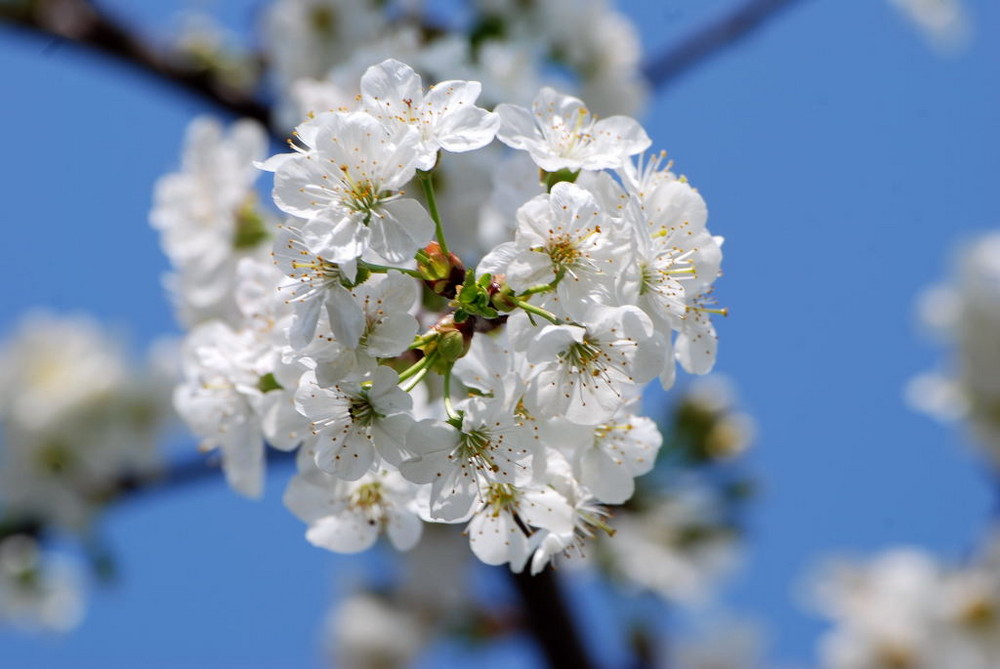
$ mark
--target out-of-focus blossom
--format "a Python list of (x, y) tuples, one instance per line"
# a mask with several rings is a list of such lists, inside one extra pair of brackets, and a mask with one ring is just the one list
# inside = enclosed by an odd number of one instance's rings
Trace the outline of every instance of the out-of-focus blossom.
[(174, 380), (167, 363), (153, 359), (147, 366), (129, 360), (116, 336), (85, 316), (60, 316), (39, 312), (28, 315), (0, 347), (0, 505), (9, 516), (27, 516), (36, 520), (75, 529), (82, 528), (97, 509), (116, 493), (121, 479), (150, 475), (158, 462), (155, 444), (169, 414), (169, 389)]
[(345, 669), (393, 669), (407, 667), (427, 642), (425, 626), (411, 609), (373, 594), (359, 593), (347, 597), (331, 612), (327, 627), (329, 633), (331, 666), (341, 667)]
[(925, 36), (934, 47), (943, 51), (955, 51), (966, 45), (971, 35), (971, 25), (965, 9), (961, 0), (890, 0), (891, 4), (911, 21)]
[(948, 284), (930, 289), (921, 300), (920, 313), (927, 326), (951, 348), (950, 355), (941, 370), (922, 374), (912, 381), (907, 390), (908, 398), (914, 406), (941, 418), (966, 420), (973, 434), (995, 465), (1000, 465), (1000, 233), (991, 233), (969, 244), (957, 256), (953, 275)]
[(0, 541), (0, 623), (34, 631), (66, 632), (79, 624), (83, 614), (83, 606), (81, 578), (73, 564), (56, 556), (45, 556), (33, 538), (25, 535), (13, 535)]
[(227, 134), (217, 121), (203, 117), (194, 120), (188, 127), (181, 170), (161, 177), (157, 184), (150, 218), (152, 225), (160, 231), (162, 247), (176, 271), (166, 277), (166, 283), (177, 308), (179, 319), (187, 328), (217, 317), (232, 325), (239, 324), (240, 316), (236, 300), (236, 268), (241, 257), (260, 253), (272, 225), (267, 219), (269, 214), (258, 206), (254, 183), (260, 174), (252, 164), (264, 158), (266, 150), (266, 134), (259, 124), (248, 120), (238, 121)]
[(993, 543), (967, 565), (957, 566), (943, 564), (923, 551), (910, 548), (894, 548), (866, 563), (842, 561), (833, 563), (821, 572), (814, 585), (815, 607), (832, 620), (833, 628), (821, 641), (820, 653), (823, 666), (832, 669), (937, 669), (944, 667), (961, 667), (965, 669), (989, 669), (1000, 665), (1000, 582)]
[(710, 490), (689, 485), (678, 489), (647, 508), (620, 514), (614, 518), (615, 536), (601, 540), (600, 549), (608, 552), (610, 572), (625, 585), (652, 592), (667, 600), (691, 604), (702, 604), (707, 601), (721, 578), (731, 570), (736, 560), (736, 535), (722, 524), (722, 505)]

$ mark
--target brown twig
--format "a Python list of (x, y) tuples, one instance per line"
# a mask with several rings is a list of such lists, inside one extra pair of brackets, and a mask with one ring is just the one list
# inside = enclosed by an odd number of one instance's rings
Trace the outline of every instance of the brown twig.
[(694, 31), (679, 43), (647, 61), (642, 70), (654, 89), (662, 89), (707, 60), (739, 42), (752, 33), (766, 21), (777, 15), (780, 11), (793, 5), (800, 0), (750, 0), (733, 11)]
[(86, 0), (23, 0), (19, 2), (0, 0), (0, 21), (34, 34), (52, 39), (63, 40), (72, 45), (92, 49), (134, 69), (149, 74), (169, 83), (235, 117), (249, 117), (269, 126), (271, 113), (269, 107), (250, 96), (245, 92), (222, 83), (211, 71), (186, 64), (184, 58), (178, 55), (154, 50), (115, 19)]
[(541, 648), (549, 666), (555, 669), (588, 669), (593, 666), (583, 645), (554, 572), (550, 567), (535, 575), (524, 573), (511, 573), (512, 580), (522, 600), (526, 626)]

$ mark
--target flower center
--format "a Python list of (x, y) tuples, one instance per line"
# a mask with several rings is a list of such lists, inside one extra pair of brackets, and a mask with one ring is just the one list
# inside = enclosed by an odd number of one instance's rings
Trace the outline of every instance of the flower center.
[(459, 459), (474, 463), (478, 467), (494, 472), (498, 471), (499, 467), (493, 461), (491, 454), (492, 436), (486, 428), (478, 428), (467, 432), (460, 432), (459, 443), (455, 453)]
[(348, 412), (354, 424), (363, 427), (367, 427), (373, 424), (376, 419), (380, 417), (377, 411), (372, 407), (367, 391), (362, 390), (361, 394), (350, 398), (350, 403), (348, 408)]
[(516, 508), (518, 501), (518, 493), (514, 485), (507, 483), (491, 483), (484, 496), (487, 508), (492, 516), (499, 516), (502, 512)]
[(570, 366), (581, 372), (591, 370), (594, 375), (600, 374), (599, 362), (602, 357), (602, 352), (599, 346), (594, 342), (585, 336), (583, 342), (575, 342), (559, 355), (565, 363)]
[(563, 234), (551, 239), (545, 250), (550, 257), (554, 265), (558, 267), (563, 267), (573, 264), (581, 255), (577, 246), (568, 234)]

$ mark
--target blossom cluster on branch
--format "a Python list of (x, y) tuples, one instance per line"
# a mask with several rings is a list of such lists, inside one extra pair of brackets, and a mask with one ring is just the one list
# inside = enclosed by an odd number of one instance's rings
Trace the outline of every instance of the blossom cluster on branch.
[[(720, 271), (721, 239), (707, 232), (705, 201), (658, 156), (641, 158), (651, 142), (637, 121), (625, 116), (595, 117), (580, 100), (543, 87), (529, 108), (501, 103), (492, 112), (478, 106), (480, 82), (447, 80), (425, 89), (418, 73), (392, 58), (365, 70), (354, 104), (311, 115), (293, 132), (292, 151), (256, 163), (274, 174), (274, 202), (287, 217), (281, 222), (256, 204), (247, 166), (260, 148), (261, 131), (238, 125), (228, 137), (204, 121), (191, 129), (184, 170), (161, 181), (154, 218), (177, 270), (169, 282), (190, 332), (184, 345), (184, 381), (175, 391), (175, 407), (208, 449), (221, 448), (227, 479), (236, 490), (255, 497), (262, 489), (265, 444), (298, 452), (299, 471), (284, 496), (289, 507), (309, 525), (308, 540), (332, 550), (349, 553), (369, 548), (383, 531), (398, 549), (408, 549), (418, 540), (423, 522), (466, 523), (472, 550), (485, 562), (535, 570), (596, 532), (609, 531), (604, 504), (621, 504), (633, 496), (634, 478), (652, 469), (662, 438), (653, 422), (637, 413), (641, 386), (657, 377), (665, 389), (673, 385), (676, 361), (694, 374), (710, 371), (716, 354), (711, 288)], [(444, 221), (435, 193), (440, 155), (479, 151), (496, 139), (528, 157), (508, 156), (494, 165), (492, 206), (512, 240), (486, 248), (474, 271), (449, 249), (446, 231), (475, 221)]]

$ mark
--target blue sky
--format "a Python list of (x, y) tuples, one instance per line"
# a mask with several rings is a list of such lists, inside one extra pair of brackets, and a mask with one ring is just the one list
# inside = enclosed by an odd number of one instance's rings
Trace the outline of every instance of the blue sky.
[[(717, 293), (732, 313), (720, 326), (719, 370), (733, 378), (760, 431), (750, 465), (762, 487), (751, 513), (746, 560), (725, 595), (733, 610), (761, 618), (770, 629), (772, 660), (810, 663), (822, 622), (803, 611), (794, 592), (812, 564), (828, 554), (867, 554), (895, 544), (919, 545), (955, 558), (972, 547), (991, 516), (993, 483), (958, 433), (906, 408), (901, 393), (909, 377), (936, 364), (940, 352), (918, 334), (913, 303), (920, 290), (942, 277), (955, 244), (1000, 224), (1000, 137), (995, 124), (1000, 115), (1000, 42), (987, 38), (1000, 23), (997, 3), (968, 2), (979, 38), (960, 56), (940, 57), (884, 2), (802, 1), (740, 45), (704, 65), (655, 97), (643, 119), (656, 146), (667, 150), (709, 202), (711, 231), (726, 237), (726, 260)], [(0, 89), (8, 92), (0, 113), (5, 145), (3, 214), (9, 236), (0, 266), (0, 331), (8, 330), (21, 312), (33, 306), (89, 312), (132, 332), (138, 345), (176, 328), (158, 280), (166, 266), (147, 218), (154, 179), (176, 166), (183, 128), (195, 114), (210, 110), (149, 80), (72, 49), (29, 39), (0, 30)], [(0, 655), (45, 665), (102, 666), (114, 660), (141, 658), (152, 666), (196, 665), (299, 666), (317, 662), (319, 625), (333, 589), (330, 567), (348, 564), (304, 543), (300, 523), (280, 506), (280, 472), (263, 503), (246, 502), (211, 481), (183, 494), (163, 494), (111, 512), (106, 534), (119, 554), (122, 579), (111, 589), (93, 593), (86, 621), (77, 633), (61, 639), (0, 636)], [(620, 4), (638, 23), (650, 53), (732, 2), (647, 0)], [(150, 27), (182, 3), (129, 3), (113, 2)], [(199, 2), (245, 30), (250, 1)]]

